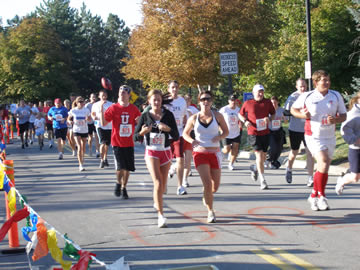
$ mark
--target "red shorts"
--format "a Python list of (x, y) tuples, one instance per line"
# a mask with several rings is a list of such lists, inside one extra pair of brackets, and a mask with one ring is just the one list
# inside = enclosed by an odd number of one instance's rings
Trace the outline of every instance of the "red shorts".
[(160, 166), (162, 166), (172, 161), (172, 156), (171, 149), (158, 151), (156, 150), (146, 149), (145, 152), (145, 160), (147, 156), (148, 157), (159, 159), (160, 163)]
[(200, 165), (204, 164), (208, 164), (209, 165), (211, 169), (220, 169), (221, 167), (221, 152), (193, 152), (193, 156), (194, 162), (196, 168)]
[(184, 141), (183, 137), (180, 137), (179, 140), (171, 142), (171, 150), (174, 156), (174, 157), (179, 158), (183, 158), (184, 156)]
[(184, 151), (189, 150), (193, 151), (191, 150), (193, 150), (192, 144), (185, 140), (184, 141)]

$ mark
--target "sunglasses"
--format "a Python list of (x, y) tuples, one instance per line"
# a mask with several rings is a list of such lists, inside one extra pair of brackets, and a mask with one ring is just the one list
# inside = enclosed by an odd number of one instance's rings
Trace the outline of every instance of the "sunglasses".
[(201, 103), (202, 102), (206, 101), (210, 102), (211, 100), (211, 98), (209, 97), (202, 97), (204, 98), (200, 98)]
[(130, 88), (121, 86), (120, 89), (120, 91), (126, 91), (128, 93), (132, 92), (131, 91), (131, 89)]
[(77, 102), (81, 103), (84, 103), (84, 100), (80, 100)]

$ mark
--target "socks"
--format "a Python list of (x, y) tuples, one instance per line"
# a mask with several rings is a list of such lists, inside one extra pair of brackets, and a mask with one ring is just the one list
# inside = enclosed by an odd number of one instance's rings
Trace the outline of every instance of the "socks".
[(328, 179), (328, 174), (326, 173), (322, 173), (318, 171), (316, 171), (313, 177), (314, 183), (312, 192), (311, 197), (324, 196), (325, 198), (325, 190)]

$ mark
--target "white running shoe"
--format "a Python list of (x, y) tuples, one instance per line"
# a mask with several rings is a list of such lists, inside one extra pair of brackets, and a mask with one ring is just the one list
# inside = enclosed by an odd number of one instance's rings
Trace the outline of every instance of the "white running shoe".
[(258, 172), (256, 168), (256, 165), (254, 164), (250, 166), (251, 176), (251, 178), (255, 181), (257, 181), (258, 177)]
[(85, 168), (81, 165), (79, 165), (79, 170), (80, 172), (85, 171)]
[(210, 211), (208, 212), (207, 223), (216, 223), (216, 219), (214, 211)]
[(190, 186), (188, 181), (186, 180), (188, 179), (184, 179), (182, 185), (184, 187), (189, 187)]
[(265, 180), (265, 179), (261, 181), (260, 185), (260, 189), (263, 190), (268, 189), (268, 186)]
[(324, 210), (329, 210), (330, 208), (327, 201), (327, 198), (323, 196), (321, 196), (318, 200), (318, 202), (317, 202), (319, 210), (326, 211)]
[(337, 179), (337, 183), (335, 187), (335, 190), (337, 195), (341, 195), (343, 193), (344, 187), (343, 181), (342, 177), (338, 177)]
[(167, 226), (166, 222), (167, 220), (164, 216), (160, 215), (158, 217), (158, 228), (166, 228)]
[(310, 203), (311, 210), (316, 211), (318, 211), (319, 210), (317, 202), (317, 199), (318, 201), (317, 197), (311, 197), (311, 194), (308, 198), (308, 202)]
[(186, 195), (187, 193), (186, 189), (184, 188), (186, 187), (180, 186), (177, 188), (177, 195)]
[(63, 159), (63, 153), (61, 152), (60, 151), (58, 159), (61, 160)]
[(228, 165), (228, 169), (231, 171), (235, 169), (234, 168), (232, 164), (230, 162)]
[(307, 184), (307, 187), (313, 187), (314, 181), (313, 180), (313, 176), (309, 176)]
[(76, 151), (74, 151), (76, 150), (72, 151), (72, 156), (76, 156)]

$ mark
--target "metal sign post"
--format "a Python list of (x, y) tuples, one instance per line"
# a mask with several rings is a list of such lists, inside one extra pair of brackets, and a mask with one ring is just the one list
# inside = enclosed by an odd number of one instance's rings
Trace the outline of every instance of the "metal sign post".
[(223, 76), (228, 75), (228, 82), (229, 92), (230, 96), (233, 92), (232, 81), (232, 74), (238, 74), (238, 61), (237, 52), (223, 52), (225, 53), (220, 53), (220, 67), (221, 73)]

